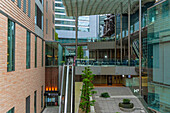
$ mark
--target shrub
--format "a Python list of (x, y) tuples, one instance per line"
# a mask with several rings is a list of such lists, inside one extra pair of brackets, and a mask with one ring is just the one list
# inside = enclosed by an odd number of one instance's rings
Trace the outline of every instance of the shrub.
[(119, 107), (121, 107), (129, 109), (134, 107), (134, 104), (133, 103), (127, 104), (119, 103)]
[(123, 104), (130, 104), (130, 99), (123, 99)]
[(101, 96), (99, 97), (108, 98), (110, 97), (108, 93), (106, 91), (105, 93), (101, 93)]

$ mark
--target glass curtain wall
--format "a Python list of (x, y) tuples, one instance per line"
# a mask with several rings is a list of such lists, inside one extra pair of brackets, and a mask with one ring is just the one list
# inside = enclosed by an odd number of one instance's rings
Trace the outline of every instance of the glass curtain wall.
[(149, 9), (148, 10), (148, 19), (147, 17), (148, 23), (148, 41), (147, 39), (148, 47), (148, 78), (149, 76), (148, 83), (148, 103), (149, 107), (162, 113), (169, 113), (170, 111), (170, 96), (169, 98), (170, 90), (170, 75), (169, 77), (170, 69), (169, 71), (170, 63), (170, 49), (169, 51), (170, 45), (170, 0), (167, 0)]

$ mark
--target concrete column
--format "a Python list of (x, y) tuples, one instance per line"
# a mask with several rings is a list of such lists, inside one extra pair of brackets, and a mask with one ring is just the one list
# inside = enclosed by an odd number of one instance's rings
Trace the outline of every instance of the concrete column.
[(116, 31), (117, 26), (116, 28), (117, 23), (116, 14), (117, 16), (117, 11), (115, 9), (115, 62), (117, 60), (116, 56), (117, 56), (116, 50), (117, 52), (116, 48), (117, 50), (117, 44), (116, 46), (117, 42), (116, 44), (117, 38), (116, 40), (117, 29)]
[(110, 48), (110, 60), (112, 60), (112, 50)]
[(131, 5), (130, 0), (128, 0), (128, 64), (130, 67), (130, 14), (131, 10), (130, 12), (131, 8)]
[(122, 40), (123, 36), (122, 31), (122, 19), (123, 7), (121, 2), (121, 10), (120, 21), (120, 25), (121, 37), (120, 41), (121, 51), (120, 55), (121, 59), (121, 64), (122, 62)]
[(139, 0), (139, 93), (141, 97), (142, 95), (142, 72), (141, 74), (142, 66), (142, 61), (141, 63), (142, 58), (141, 60), (142, 54), (142, 48), (141, 44), (142, 46), (141, 35), (141, 0)]
[(125, 50), (126, 52), (125, 47), (125, 43), (124, 45), (124, 58), (126, 55), (126, 53)]
[(97, 60), (99, 60), (99, 50), (97, 50)]

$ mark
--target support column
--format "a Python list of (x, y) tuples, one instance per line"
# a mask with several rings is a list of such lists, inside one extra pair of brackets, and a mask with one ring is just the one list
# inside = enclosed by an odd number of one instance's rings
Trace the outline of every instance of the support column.
[(99, 60), (99, 50), (97, 50), (97, 60)]
[(121, 10), (120, 21), (120, 25), (121, 37), (120, 41), (121, 51), (120, 55), (121, 59), (121, 64), (122, 62), (122, 40), (123, 36), (122, 31), (122, 19), (123, 7), (121, 2)]
[(117, 54), (116, 52), (117, 52), (116, 48), (117, 50), (117, 46), (116, 43), (117, 45), (116, 40), (117, 42), (116, 36), (117, 32), (116, 27), (117, 29), (116, 25), (117, 27), (117, 21), (116, 17), (117, 13), (117, 10), (115, 10), (115, 61), (116, 63), (117, 57), (116, 58)]
[(112, 60), (112, 50), (110, 48), (110, 60)]
[(139, 0), (139, 95), (142, 96), (142, 75), (141, 71), (142, 69), (141, 65), (142, 65), (141, 59), (142, 55), (142, 48), (141, 44), (142, 46), (141, 35), (141, 0)]
[(125, 43), (124, 45), (124, 58), (126, 55), (126, 53), (125, 50), (126, 52), (125, 47)]
[(128, 64), (130, 67), (130, 14), (131, 10), (130, 12), (131, 8), (131, 5), (130, 0), (128, 0)]

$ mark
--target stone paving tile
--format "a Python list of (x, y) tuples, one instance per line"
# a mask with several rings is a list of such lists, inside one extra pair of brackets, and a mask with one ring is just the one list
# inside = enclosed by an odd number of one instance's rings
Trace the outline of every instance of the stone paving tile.
[[(121, 102), (125, 97), (126, 99), (126, 95), (131, 97), (131, 102), (133, 102), (135, 107), (140, 108), (144, 108), (143, 106), (138, 99), (134, 97), (133, 99), (133, 95), (130, 89), (126, 87), (101, 87), (103, 88), (99, 87), (101, 88), (96, 88), (93, 90), (97, 91), (97, 94), (93, 95), (93, 99), (95, 99), (96, 100), (95, 105), (95, 109), (96, 113), (117, 113), (115, 112), (123, 113), (127, 113), (122, 111), (121, 111), (118, 106), (119, 102)], [(101, 93), (104, 93), (102, 92), (107, 92), (111, 95), (109, 96), (113, 96), (113, 97), (113, 98), (109, 98), (108, 99), (102, 98), (98, 98), (98, 95), (99, 97)], [(130, 112), (133, 113), (140, 113), (140, 110), (135, 110), (134, 112)], [(121, 96), (115, 98), (114, 97), (115, 96)]]

